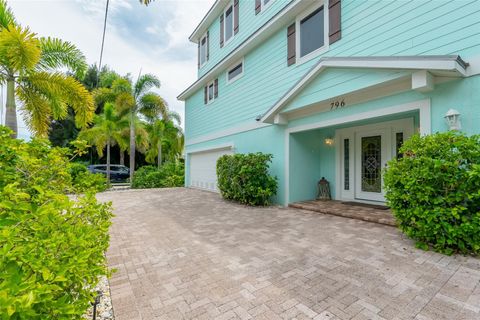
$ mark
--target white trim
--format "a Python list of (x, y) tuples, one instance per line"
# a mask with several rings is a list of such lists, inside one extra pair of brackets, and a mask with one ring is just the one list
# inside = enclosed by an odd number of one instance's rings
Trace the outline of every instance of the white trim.
[(289, 204), (289, 153), (289, 142), (290, 134), (293, 133), (322, 128), (358, 121), (376, 118), (418, 110), (419, 111), (420, 129), (420, 134), (425, 135), (431, 133), (431, 104), (430, 99), (425, 99), (403, 104), (364, 112), (333, 119), (320, 121), (319, 122), (292, 127), (285, 130), (285, 193), (285, 205)]
[(264, 1), (266, 0), (261, 0), (261, 9), (260, 14), (264, 12), (264, 10), (268, 9), (275, 0), (269, 0), (269, 1), (265, 6)]
[(200, 46), (200, 53), (199, 57), (201, 61), (202, 40), (205, 38), (205, 60), (202, 64), (200, 60), (200, 67), (198, 68), (201, 68), (207, 63), (209, 59), (208, 58), (208, 54), (207, 54), (209, 50), (208, 45), (209, 47), (209, 39), (207, 39), (207, 35), (208, 31), (200, 38), (199, 42)]
[[(301, 14), (296, 17), (295, 23), (297, 32), (295, 45), (297, 54), (296, 57), (296, 65), (300, 65), (314, 58), (315, 58), (329, 50), (328, 31), (329, 30), (328, 7), (324, 0), (321, 0), (310, 7)], [(318, 48), (302, 57), (300, 56), (301, 52), (301, 21), (321, 7), (323, 7), (323, 11), (324, 33), (324, 43), (322, 47)]]
[(185, 151), (187, 155), (199, 153), (208, 152), (226, 149), (234, 149), (234, 143), (232, 142), (228, 142), (230, 143), (219, 144), (212, 147), (195, 148), (195, 149), (189, 151)]
[(270, 126), (272, 125), (259, 122), (248, 122), (235, 127), (216, 132), (209, 134), (204, 135), (196, 138), (186, 140), (185, 145), (187, 146), (196, 144), (216, 139), (236, 134), (240, 133), (254, 130)]
[[(242, 59), (231, 65), (227, 70), (225, 75), (227, 84), (230, 84), (243, 77), (245, 69), (244, 57)], [(231, 79), (229, 79), (229, 75), (230, 71), (237, 67), (237, 66), (241, 64), (242, 66), (242, 70), (240, 74)]]
[[(403, 132), (405, 141), (414, 134), (414, 117), (401, 118), (403, 119), (378, 122), (373, 124), (356, 126), (335, 130), (335, 141), (337, 146), (335, 154), (336, 172), (335, 180), (336, 184), (336, 200), (351, 201), (366, 201), (372, 203), (385, 202), (383, 190), (376, 199), (366, 199), (361, 197), (367, 194), (364, 192), (359, 192), (358, 183), (359, 164), (358, 157), (360, 156), (359, 152), (358, 143), (361, 142), (357, 138), (369, 133), (378, 132), (383, 132), (382, 137), (387, 139), (381, 142), (388, 145), (382, 149), (382, 159), (384, 164), (390, 159), (396, 156), (395, 148), (392, 134), (399, 132)], [(347, 191), (343, 189), (343, 139), (350, 139), (350, 144), (349, 149), (350, 153), (349, 170), (350, 175), (349, 180), (350, 189)], [(382, 181), (382, 190), (384, 189), (383, 180)]]
[(289, 23), (296, 15), (307, 7), (310, 3), (310, 1), (300, 0), (293, 0), (280, 10), (278, 14), (257, 30), (248, 38), (226, 56), (199, 79), (177, 96), (178, 100), (183, 101), (189, 97), (199, 89), (204, 86), (206, 79), (213, 77), (223, 72), (226, 66), (231, 64), (231, 62), (237, 60), (242, 56), (246, 55), (250, 50), (254, 48), (260, 43), (268, 39), (271, 35), (279, 30)]
[[(224, 40), (223, 47), (224, 47), (229, 43), (230, 43), (235, 36), (235, 22), (234, 3), (232, 0), (225, 8), (223, 11), (222, 16), (223, 14), (223, 23), (224, 33), (223, 31), (224, 36)], [(231, 6), (232, 24), (232, 34), (231, 36), (227, 41), (226, 36), (226, 30), (227, 26), (226, 19), (226, 12)]]
[(327, 68), (333, 67), (342, 68), (388, 69), (424, 70), (437, 71), (449, 71), (453, 74), (450, 76), (465, 77), (466, 71), (452, 56), (450, 60), (443, 56), (433, 57), (428, 58), (419, 56), (420, 57), (398, 57), (394, 58), (390, 57), (357, 57), (335, 58), (321, 58), (317, 64), (271, 108), (264, 115), (261, 120), (263, 122), (272, 122), (274, 115), (278, 112), (289, 102), (303, 89), (320, 73)]

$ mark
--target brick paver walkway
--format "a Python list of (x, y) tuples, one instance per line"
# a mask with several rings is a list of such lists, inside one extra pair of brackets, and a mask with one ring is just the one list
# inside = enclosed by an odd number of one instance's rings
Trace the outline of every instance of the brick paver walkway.
[(116, 215), (111, 232), (111, 246), (108, 256), (110, 266), (118, 269), (110, 281), (112, 297), (116, 320), (155, 319), (428, 319), (480, 319), (480, 262), (475, 258), (458, 256), (452, 257), (418, 250), (394, 228), (377, 224), (329, 215), (313, 214), (298, 209), (268, 208), (251, 208), (225, 202), (216, 194), (186, 189), (106, 192), (98, 196), (101, 200), (112, 200)]

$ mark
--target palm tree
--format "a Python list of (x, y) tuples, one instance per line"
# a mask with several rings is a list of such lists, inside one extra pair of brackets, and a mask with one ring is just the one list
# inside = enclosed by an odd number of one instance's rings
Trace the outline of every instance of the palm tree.
[(117, 113), (113, 104), (108, 102), (104, 107), (103, 113), (99, 115), (95, 116), (93, 126), (80, 132), (79, 139), (85, 140), (95, 146), (100, 157), (103, 157), (103, 152), (106, 147), (107, 155), (107, 183), (110, 183), (110, 147), (117, 144), (122, 148), (127, 147), (122, 138), (122, 131), (126, 128), (128, 128), (129, 123), (127, 118), (122, 116)]
[(59, 70), (67, 69), (77, 75), (83, 74), (86, 69), (85, 57), (73, 44), (54, 38), (39, 38), (28, 28), (24, 28), (17, 24), (12, 12), (4, 0), (0, 0), (0, 84), (6, 83), (7, 87), (6, 112), (6, 125), (14, 131), (14, 138), (17, 134), (17, 115), (16, 100), (21, 102), (23, 116), (29, 128), (36, 134), (46, 137), (51, 119), (64, 119), (68, 114), (68, 106), (72, 107), (75, 112), (75, 124), (79, 127), (86, 127), (93, 119), (94, 107), (92, 96), (74, 77), (67, 75)]
[(145, 5), (147, 6), (152, 2), (155, 0), (139, 0), (140, 3)]
[(153, 148), (149, 149), (146, 156), (147, 162), (153, 163), (157, 158), (157, 165), (160, 169), (163, 159), (163, 145), (167, 145), (171, 148), (169, 150), (173, 159), (176, 159), (179, 154), (183, 151), (183, 134), (181, 128), (173, 122), (173, 118), (180, 124), (180, 118), (177, 113), (169, 112), (169, 118), (165, 119), (158, 119), (147, 124), (147, 131), (149, 134), (150, 143)]
[(135, 131), (136, 125), (139, 116), (149, 119), (154, 119), (160, 115), (163, 117), (168, 117), (168, 111), (167, 104), (160, 95), (151, 91), (151, 89), (160, 87), (160, 81), (154, 75), (146, 74), (139, 77), (135, 84), (127, 77), (116, 79), (113, 83), (111, 89), (107, 88), (103, 88), (95, 93), (97, 101), (114, 101), (120, 113), (124, 114), (128, 114), (130, 125), (130, 137), (129, 141), (130, 159), (130, 180), (133, 181), (133, 176), (135, 168), (136, 132)]

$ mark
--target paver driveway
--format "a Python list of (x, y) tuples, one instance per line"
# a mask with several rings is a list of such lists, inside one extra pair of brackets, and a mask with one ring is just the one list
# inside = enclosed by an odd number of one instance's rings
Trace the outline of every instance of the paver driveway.
[(108, 253), (109, 264), (118, 270), (110, 281), (116, 320), (153, 319), (414, 319), (480, 319), (480, 263), (477, 259), (459, 256), (451, 257), (418, 250), (394, 228), (340, 217), (317, 214), (295, 209), (271, 208), (251, 208), (225, 202), (216, 194), (182, 188), (178, 189), (109, 192), (99, 195), (100, 199), (113, 201), (116, 215), (111, 232), (111, 247)]

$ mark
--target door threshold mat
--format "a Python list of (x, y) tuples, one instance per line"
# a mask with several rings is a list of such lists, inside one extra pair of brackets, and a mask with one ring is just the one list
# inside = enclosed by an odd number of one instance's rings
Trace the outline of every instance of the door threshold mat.
[(388, 210), (389, 208), (388, 206), (382, 205), (371, 204), (358, 202), (350, 201), (343, 201), (342, 204), (354, 206), (357, 206), (369, 208), (381, 210)]

